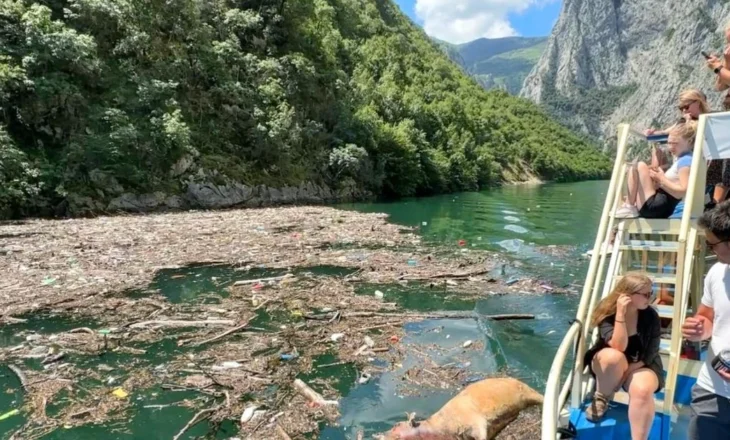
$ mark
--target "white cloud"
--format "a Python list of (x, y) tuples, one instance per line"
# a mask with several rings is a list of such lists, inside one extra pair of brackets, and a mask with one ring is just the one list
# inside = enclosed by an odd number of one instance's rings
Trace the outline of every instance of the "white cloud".
[(495, 38), (518, 35), (508, 20), (508, 13), (520, 13), (533, 6), (539, 6), (558, 0), (416, 0), (415, 11), (418, 18), (422, 20), (425, 31), (432, 36), (453, 43), (464, 43), (481, 37)]

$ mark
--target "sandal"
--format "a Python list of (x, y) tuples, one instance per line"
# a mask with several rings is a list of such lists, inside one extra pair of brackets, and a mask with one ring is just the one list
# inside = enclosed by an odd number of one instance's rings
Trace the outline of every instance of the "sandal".
[(586, 416), (587, 420), (595, 423), (601, 420), (605, 415), (609, 408), (609, 402), (606, 396), (598, 392), (595, 392), (592, 401), (586, 410)]

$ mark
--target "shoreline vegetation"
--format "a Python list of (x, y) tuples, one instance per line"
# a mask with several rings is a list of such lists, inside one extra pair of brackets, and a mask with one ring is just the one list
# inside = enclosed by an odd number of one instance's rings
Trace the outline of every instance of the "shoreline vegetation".
[(305, 196), (342, 200), (366, 195), (393, 198), (476, 190), (531, 176), (559, 182), (603, 178), (610, 173), (610, 160), (586, 139), (566, 129), (532, 103), (500, 91), (485, 91), (446, 57), (435, 44), (389, 0), (256, 0), (239, 9), (224, 1), (149, 2), (124, 0), (112, 7), (95, 0), (67, 2), (4, 2), (0, 7), (5, 29), (0, 39), (0, 218), (75, 216), (152, 205), (175, 209), (179, 206), (207, 207), (204, 188), (228, 188), (240, 200), (249, 191), (281, 192), (288, 188), (315, 186), (321, 189)]
[[(422, 393), (428, 390), (460, 390), (473, 374), (466, 366), (469, 354), (484, 349), (483, 342), (463, 341), (462, 362), (438, 365), (424, 353), (435, 348), (402, 343), (405, 323), (433, 319), (530, 319), (532, 315), (488, 316), (469, 310), (461, 312), (408, 311), (383, 292), (363, 293), (362, 288), (414, 287), (410, 295), (443, 295), (469, 301), (494, 294), (562, 294), (575, 292), (535, 280), (506, 280), (498, 275), (503, 261), (498, 254), (462, 247), (423, 244), (412, 228), (390, 224), (385, 214), (366, 214), (325, 207), (275, 208), (120, 216), (65, 220), (25, 220), (0, 224), (1, 237), (0, 331), (7, 331), (0, 347), (0, 361), (11, 365), (26, 398), (18, 409), (25, 422), (14, 433), (23, 438), (39, 438), (55, 430), (113, 423), (125, 430), (134, 430), (131, 415), (144, 411), (138, 401), (161, 412), (170, 407), (190, 408), (197, 416), (175, 428), (183, 431), (205, 420), (214, 429), (230, 422), (242, 438), (260, 439), (279, 438), (282, 431), (293, 438), (318, 432), (321, 422), (335, 424), (339, 413), (337, 402), (344, 391), (337, 387), (344, 370), (357, 372), (350, 380), (363, 384), (386, 371), (404, 375), (398, 393)], [(167, 281), (191, 282), (205, 276), (213, 291), (180, 302), (154, 283), (159, 273), (173, 269)], [(525, 412), (498, 439), (527, 438), (539, 427), (539, 410)], [(159, 404), (154, 396), (187, 393), (183, 402)], [(226, 267), (227, 280), (196, 270)], [(405, 356), (421, 358), (417, 366), (401, 371)], [(64, 329), (48, 323), (70, 318)]]

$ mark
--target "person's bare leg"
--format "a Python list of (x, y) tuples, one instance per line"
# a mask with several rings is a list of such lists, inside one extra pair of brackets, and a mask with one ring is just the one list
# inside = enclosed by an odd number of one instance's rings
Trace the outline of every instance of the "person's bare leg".
[(639, 162), (636, 167), (637, 169), (636, 173), (638, 177), (639, 184), (637, 185), (638, 191), (637, 197), (634, 204), (640, 210), (646, 201), (656, 193), (655, 183), (651, 178), (649, 172), (650, 170), (647, 164), (643, 162)]
[(647, 368), (642, 368), (630, 374), (626, 382), (627, 387), (629, 391), (629, 419), (631, 427), (632, 440), (647, 440), (654, 420), (655, 411), (654, 394), (658, 387), (658, 379), (654, 371)]
[(592, 362), (592, 369), (596, 377), (596, 391), (600, 393), (608, 398), (614, 393), (628, 368), (628, 364), (625, 355), (621, 352), (612, 348), (604, 348), (596, 354)]

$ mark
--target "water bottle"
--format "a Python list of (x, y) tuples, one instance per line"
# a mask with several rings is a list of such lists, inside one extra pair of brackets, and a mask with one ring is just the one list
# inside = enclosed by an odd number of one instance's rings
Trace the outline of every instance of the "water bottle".
[(722, 371), (726, 373), (730, 373), (730, 350), (723, 350), (713, 359), (711, 364), (714, 370), (719, 372)]

